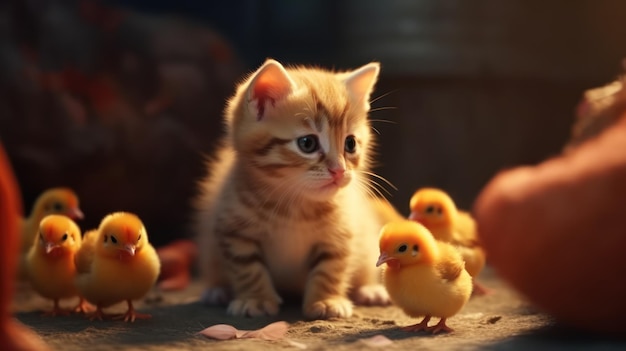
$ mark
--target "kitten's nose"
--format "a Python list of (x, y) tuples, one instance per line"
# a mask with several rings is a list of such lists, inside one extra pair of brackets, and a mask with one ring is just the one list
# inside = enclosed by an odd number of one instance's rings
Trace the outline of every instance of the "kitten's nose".
[(332, 176), (333, 180), (336, 181), (340, 180), (344, 177), (345, 169), (341, 167), (336, 167), (338, 168), (328, 168), (329, 171)]

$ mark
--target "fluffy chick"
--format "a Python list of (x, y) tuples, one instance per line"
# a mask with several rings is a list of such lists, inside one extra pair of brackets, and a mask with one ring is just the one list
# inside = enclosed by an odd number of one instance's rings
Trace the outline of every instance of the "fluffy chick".
[(83, 218), (83, 214), (79, 206), (79, 201), (75, 192), (68, 188), (51, 188), (42, 193), (36, 200), (29, 216), (21, 219), (21, 253), (19, 277), (23, 279), (27, 277), (25, 262), (26, 256), (38, 232), (41, 220), (46, 216), (52, 214), (61, 214), (75, 220)]
[[(380, 254), (377, 265), (387, 264), (384, 274), (384, 284), (393, 302), (403, 310), (408, 316), (415, 317), (424, 316), (423, 320), (417, 324), (402, 328), (407, 331), (418, 331), (425, 330), (434, 333), (453, 330), (446, 325), (446, 319), (458, 313), (468, 301), (472, 290), (472, 279), (465, 269), (463, 260), (458, 252), (452, 245), (435, 240), (431, 233), (422, 225), (416, 222), (405, 220), (387, 223), (381, 230), (380, 241)], [(428, 322), (433, 317), (440, 317), (439, 324), (429, 327)]]
[[(54, 300), (53, 310), (45, 314), (50, 315), (67, 314), (71, 312), (61, 309), (59, 305), (59, 299), (74, 297), (78, 295), (74, 280), (76, 275), (75, 256), (80, 247), (82, 239), (80, 230), (74, 221), (64, 215), (48, 215), (42, 219), (38, 232), (26, 256), (26, 269), (29, 280), (34, 290), (42, 296)], [(87, 307), (81, 297), (76, 311), (84, 312)]]
[(83, 240), (83, 244), (76, 257), (76, 264), (78, 272), (76, 283), (79, 293), (98, 308), (91, 318), (102, 319), (109, 317), (103, 313), (102, 309), (120, 302), (126, 301), (128, 305), (128, 311), (120, 317), (125, 321), (133, 322), (138, 318), (150, 318), (150, 315), (137, 313), (133, 307), (132, 300), (141, 298), (147, 294), (156, 281), (160, 271), (160, 261), (154, 248), (148, 241), (147, 232), (141, 220), (134, 214), (122, 212), (108, 214), (102, 221), (97, 230), (87, 232)]
[[(452, 198), (442, 190), (434, 188), (422, 188), (415, 192), (410, 201), (411, 212), (409, 219), (417, 221), (426, 226), (437, 240), (448, 242), (456, 247), (461, 254), (465, 262), (466, 269), (473, 278), (477, 277), (484, 267), (486, 262), (486, 254), (479, 242), (476, 223), (469, 213), (458, 210)], [(487, 289), (474, 280), (474, 292), (481, 294), (487, 293)]]

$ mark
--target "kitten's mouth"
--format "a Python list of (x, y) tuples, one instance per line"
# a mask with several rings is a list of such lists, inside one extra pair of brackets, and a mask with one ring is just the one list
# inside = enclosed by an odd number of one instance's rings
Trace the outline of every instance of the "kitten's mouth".
[(325, 191), (338, 189), (343, 187), (349, 182), (345, 179), (341, 179), (343, 180), (332, 180), (322, 185), (320, 188), (321, 191)]
[(339, 188), (340, 186), (336, 181), (332, 181), (328, 183), (325, 183), (327, 184), (321, 186), (320, 190), (324, 191), (326, 190), (330, 190), (335, 188)]

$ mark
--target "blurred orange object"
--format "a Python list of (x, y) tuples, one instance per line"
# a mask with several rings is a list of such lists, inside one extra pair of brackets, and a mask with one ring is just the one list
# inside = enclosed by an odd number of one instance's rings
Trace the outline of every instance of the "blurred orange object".
[(176, 240), (169, 244), (161, 247), (157, 249), (157, 253), (161, 261), (161, 273), (159, 279), (158, 287), (163, 290), (182, 290), (188, 286), (191, 278), (191, 269), (195, 262), (197, 255), (197, 246), (193, 241), (185, 239)]
[(568, 325), (586, 330), (624, 336), (626, 325), (623, 320), (626, 309), (626, 285), (623, 280), (626, 273), (623, 250), (626, 245), (626, 221), (624, 215), (626, 207), (626, 109), (623, 104), (619, 121), (597, 136), (569, 150), (565, 154), (532, 167), (522, 167), (504, 172), (493, 179), (480, 194), (474, 208), (481, 238), (491, 263), (498, 273), (540, 308)]
[(0, 144), (0, 232), (3, 237), (3, 242), (0, 246), (0, 349), (13, 351), (24, 350), (39, 351), (49, 349), (37, 335), (13, 319), (11, 315), (10, 306), (14, 292), (18, 253), (19, 253), (18, 220), (22, 210), (18, 187), (3, 147)]

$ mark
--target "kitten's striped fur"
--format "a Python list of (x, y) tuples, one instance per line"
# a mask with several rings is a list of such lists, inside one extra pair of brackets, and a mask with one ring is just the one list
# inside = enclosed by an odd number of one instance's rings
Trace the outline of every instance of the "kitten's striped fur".
[[(210, 174), (201, 184), (201, 194), (196, 203), (196, 221), (200, 247), (200, 270), (207, 283), (206, 301), (213, 304), (229, 302), (229, 314), (254, 316), (277, 313), (282, 300), (278, 292), (293, 293), (303, 296), (303, 313), (310, 318), (348, 317), (352, 312), (352, 300), (365, 304), (387, 304), (389, 300), (385, 290), (379, 283), (380, 274), (375, 265), (378, 254), (378, 232), (384, 222), (398, 215), (385, 200), (372, 198), (365, 172), (369, 171), (371, 148), (373, 144), (368, 117), (370, 94), (378, 77), (379, 67), (375, 62), (354, 71), (337, 73), (315, 68), (297, 67), (285, 69), (279, 62), (269, 60), (242, 83), (225, 111), (227, 134), (223, 144), (209, 165)], [(383, 206), (376, 206), (374, 201), (385, 201)]]

